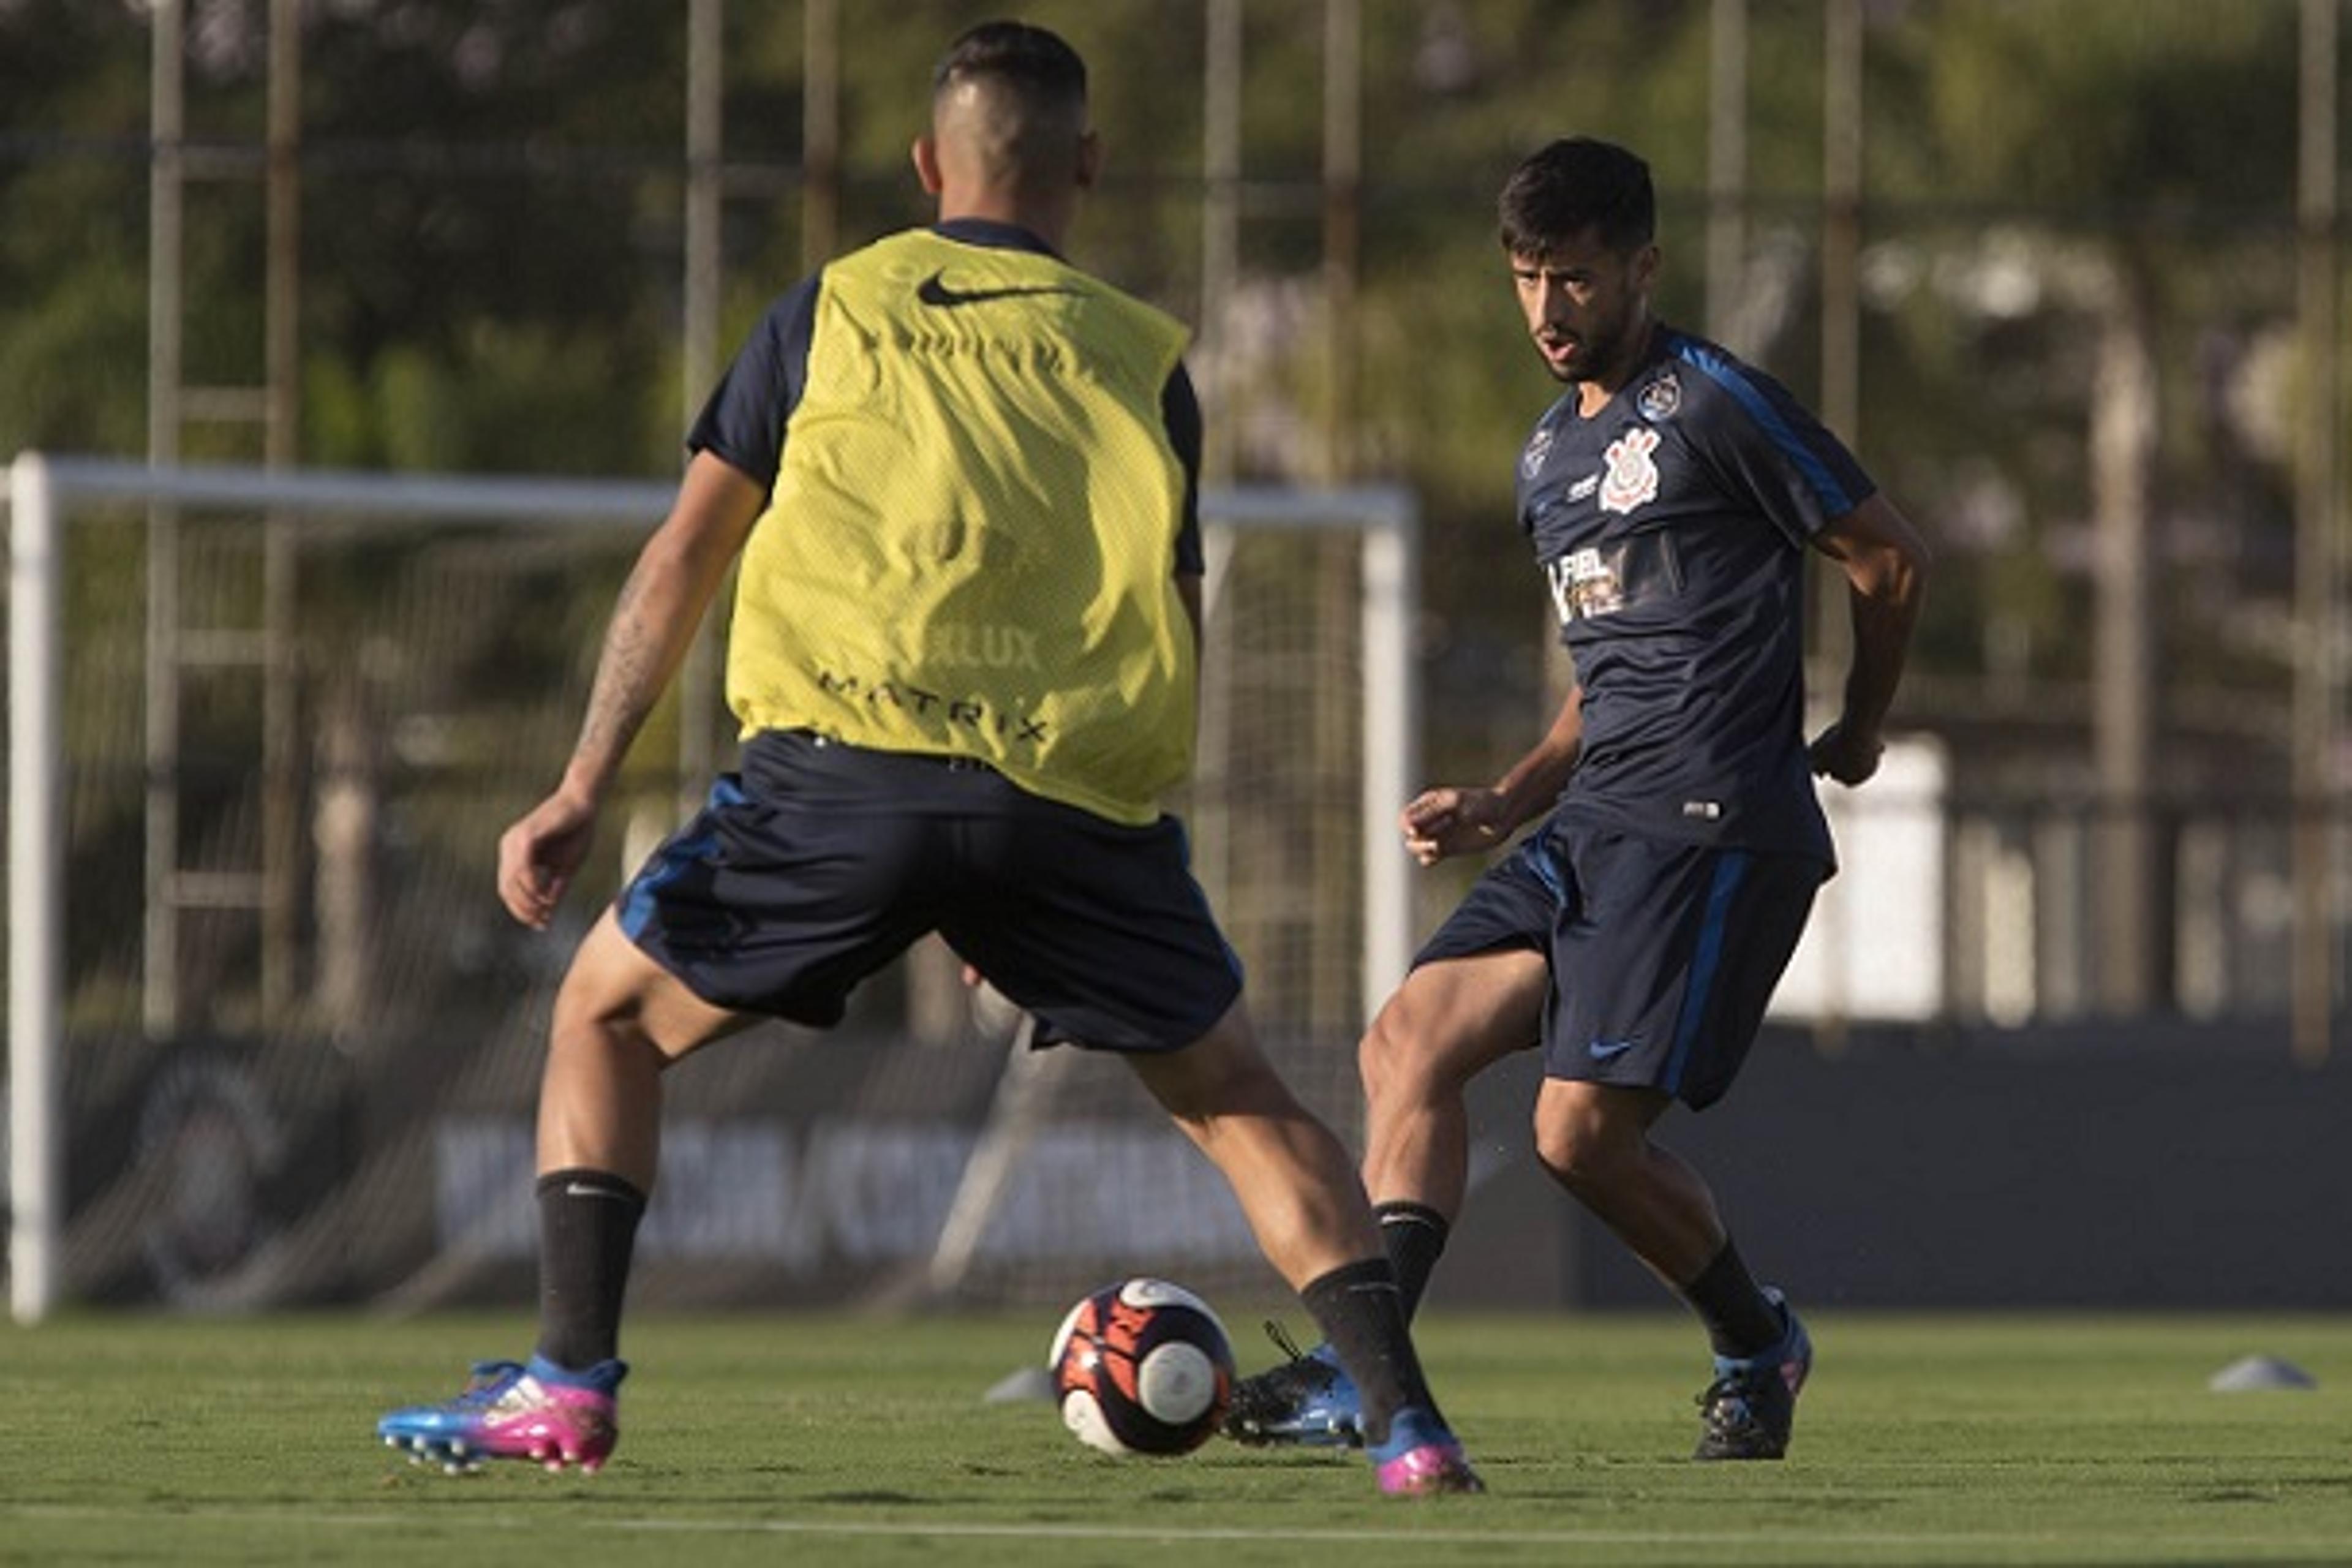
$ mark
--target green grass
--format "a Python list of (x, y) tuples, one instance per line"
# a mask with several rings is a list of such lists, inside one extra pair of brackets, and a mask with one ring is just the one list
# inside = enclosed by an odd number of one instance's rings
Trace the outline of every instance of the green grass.
[[(640, 1318), (629, 1326), (624, 1446), (595, 1479), (509, 1465), (459, 1479), (408, 1466), (372, 1438), (380, 1409), (453, 1391), (469, 1356), (519, 1352), (529, 1329), (514, 1316), (384, 1323), (350, 1315), (224, 1321), (93, 1315), (0, 1334), (0, 1563), (643, 1562), (703, 1568), (742, 1563), (1004, 1564), (1301, 1564), (2239, 1563), (2352, 1562), (2352, 1321), (2307, 1318), (1955, 1318), (1811, 1314), (1821, 1357), (1788, 1462), (1699, 1467), (1687, 1461), (1704, 1364), (1695, 1330), (1673, 1317), (1432, 1318), (1421, 1336), (1441, 1394), (1493, 1489), (1485, 1499), (1381, 1500), (1360, 1458), (1212, 1447), (1179, 1461), (1113, 1461), (1077, 1447), (1044, 1404), (985, 1405), (981, 1392), (1044, 1349), (1055, 1312), (978, 1319), (861, 1321), (827, 1317)], [(2222, 1364), (2255, 1352), (2285, 1356), (2319, 1378), (2318, 1392), (2216, 1394), (2205, 1384)], [(1268, 1359), (1248, 1332), (1247, 1368)]]

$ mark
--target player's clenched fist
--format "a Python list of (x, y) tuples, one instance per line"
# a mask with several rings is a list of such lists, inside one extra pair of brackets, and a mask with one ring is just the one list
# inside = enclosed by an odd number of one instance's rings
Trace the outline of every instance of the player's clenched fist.
[(1499, 793), (1490, 788), (1445, 786), (1423, 792), (1403, 808), (1399, 821), (1408, 851), (1423, 866), (1432, 865), (1447, 856), (1492, 847), (1501, 834)]
[(1884, 743), (1874, 736), (1863, 736), (1841, 724), (1833, 724), (1812, 742), (1809, 748), (1809, 758), (1812, 771), (1850, 787), (1859, 786), (1875, 773), (1884, 751)]

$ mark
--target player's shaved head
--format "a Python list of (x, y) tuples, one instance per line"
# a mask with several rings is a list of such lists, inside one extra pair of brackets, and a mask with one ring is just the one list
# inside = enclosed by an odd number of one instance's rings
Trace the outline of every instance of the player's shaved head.
[(931, 131), (944, 168), (951, 176), (998, 188), (1068, 185), (1077, 174), (1087, 125), (1087, 67), (1067, 43), (1049, 30), (1017, 22), (997, 21), (972, 27), (955, 41), (935, 69)]

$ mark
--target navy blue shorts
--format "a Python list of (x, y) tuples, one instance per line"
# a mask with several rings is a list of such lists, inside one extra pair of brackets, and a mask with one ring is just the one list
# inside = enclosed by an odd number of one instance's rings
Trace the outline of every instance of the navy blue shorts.
[(1190, 871), (1185, 832), (1172, 816), (1137, 828), (1030, 795), (985, 766), (852, 748), (795, 732), (763, 732), (744, 746), (740, 773), (721, 776), (699, 814), (653, 855), (618, 899), (619, 924), (636, 944), (707, 1003), (822, 1027), (839, 1022), (852, 989), (932, 931), (1038, 1021), (1038, 1037), (1126, 1052), (1180, 1048), (1205, 1035), (1241, 994), (1241, 968)]
[(1421, 963), (1517, 947), (1547, 953), (1553, 979), (1542, 1029), (1547, 1077), (1661, 1090), (1698, 1110), (1720, 1098), (1738, 1073), (1829, 868), (1812, 858), (1646, 838), (1554, 818), (1490, 868), (1415, 958)]

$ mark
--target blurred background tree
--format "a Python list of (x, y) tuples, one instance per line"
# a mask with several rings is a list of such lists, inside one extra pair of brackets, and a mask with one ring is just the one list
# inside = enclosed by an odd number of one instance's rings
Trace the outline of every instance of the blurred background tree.
[[(2296, 0), (2252, 0), (2221, 26), (2200, 0), (1867, 0), (1861, 455), (1935, 538), (1944, 557), (1906, 714), (1940, 726), (2089, 719), (2102, 392), (2120, 353), (2146, 366), (2152, 412), (2114, 461), (2140, 466), (2151, 582), (2146, 613), (2170, 723), (2276, 741), (2290, 637)], [(1664, 314), (1703, 327), (1711, 35), (1706, 0), (1361, 0), (1361, 260), (1336, 363), (1326, 355), (1323, 0), (1245, 0), (1243, 30), (1240, 273), (1223, 299), (1201, 299), (1206, 1), (1042, 0), (1023, 13), (1065, 32), (1088, 58), (1111, 164), (1074, 245), (1079, 259), (1201, 326), (1219, 356), (1197, 365), (1233, 429), (1235, 478), (1306, 481), (1328, 468), (1325, 422), (1337, 422), (1347, 472), (1410, 484), (1424, 501), (1433, 766), (1485, 771), (1541, 710), (1542, 614), (1509, 513), (1512, 456), (1553, 389), (1523, 345), (1492, 241), (1492, 194), (1517, 157), (1557, 133), (1622, 139), (1652, 159), (1664, 197)], [(602, 0), (317, 0), (302, 6), (301, 460), (367, 468), (660, 475), (678, 461), (686, 8)], [(135, 455), (144, 443), (148, 5), (131, 0), (0, 0), (0, 446)], [(1818, 395), (1824, 0), (1754, 0), (1747, 6), (1746, 241), (1735, 345), (1810, 399)], [(725, 8), (724, 344), (801, 270), (807, 5), (734, 3)], [(943, 41), (997, 7), (957, 0), (837, 4), (841, 246), (922, 217), (906, 155)], [(189, 378), (250, 382), (261, 312), (261, 203), (234, 195), (188, 230)], [(266, 0), (189, 0), (190, 140), (252, 159), (262, 128)], [(236, 432), (214, 432), (191, 456), (250, 458)]]

